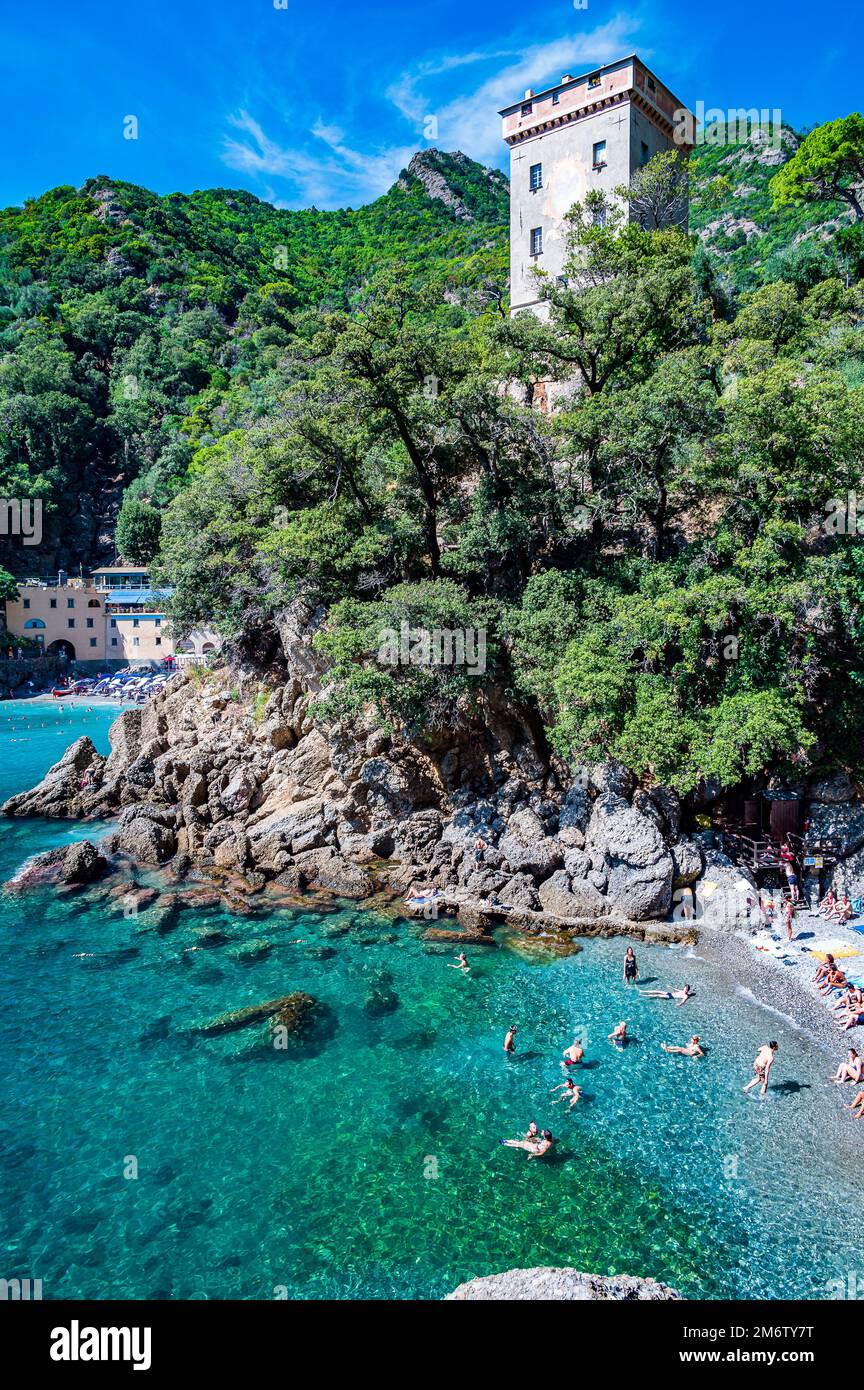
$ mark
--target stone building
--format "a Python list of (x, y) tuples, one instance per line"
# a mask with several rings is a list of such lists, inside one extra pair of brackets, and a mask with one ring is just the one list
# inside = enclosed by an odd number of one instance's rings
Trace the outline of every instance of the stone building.
[(683, 129), (692, 129), (692, 118), (676, 97), (634, 54), (580, 76), (565, 74), (557, 85), (540, 92), (526, 91), (522, 100), (501, 110), (503, 138), (510, 147), (511, 226), (510, 235), (511, 314), (529, 309), (544, 314), (534, 269), (544, 270), (552, 278), (562, 279), (567, 256), (565, 215), (594, 188), (612, 195), (616, 187), (629, 183), (634, 172), (662, 150), (682, 147), (674, 138)]

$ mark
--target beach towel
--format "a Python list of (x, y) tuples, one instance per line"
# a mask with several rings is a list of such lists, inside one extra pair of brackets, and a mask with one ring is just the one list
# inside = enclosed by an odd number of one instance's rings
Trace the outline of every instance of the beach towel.
[(856, 948), (845, 945), (832, 945), (830, 942), (831, 947), (830, 951), (819, 949), (811, 949), (810, 954), (817, 957), (823, 964), (829, 954), (833, 955), (835, 959), (845, 959), (857, 956), (861, 953)]

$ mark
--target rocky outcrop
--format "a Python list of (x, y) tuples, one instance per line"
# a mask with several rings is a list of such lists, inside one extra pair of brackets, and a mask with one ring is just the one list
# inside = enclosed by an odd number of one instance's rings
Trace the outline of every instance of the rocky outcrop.
[(194, 1026), (192, 1031), (205, 1036), (214, 1036), (240, 1030), (269, 1019), (272, 1028), (281, 1027), (293, 1032), (299, 1028), (310, 1011), (315, 1008), (316, 1002), (313, 997), (301, 992), (296, 992), (286, 996), (226, 1012), (207, 1022)]
[(548, 753), (540, 728), (495, 688), (483, 693), (474, 723), (412, 741), (377, 727), (372, 717), (349, 724), (320, 724), (309, 705), (327, 677), (312, 641), (325, 613), (299, 600), (280, 616), (281, 666), (265, 683), (258, 672), (237, 668), (208, 673), (203, 682), (180, 675), (143, 707), (123, 713), (112, 726), (110, 756), (102, 758), (87, 738), (78, 740), (35, 788), (5, 803), (4, 814), (117, 818), (103, 849), (146, 865), (241, 878), (255, 891), (270, 880), (293, 894), (303, 890), (364, 901), (383, 888), (402, 893), (413, 881), (436, 887), (448, 909), (478, 924), (488, 906), (513, 922), (536, 915), (557, 922), (649, 922), (669, 916), (674, 892), (698, 879), (704, 858), (700, 844), (680, 835), (680, 804), (668, 787), (638, 788), (629, 770), (613, 762), (571, 773)]
[(62, 861), (61, 876), (65, 883), (91, 883), (103, 875), (108, 867), (108, 862), (92, 842), (85, 840), (69, 846)]
[(677, 1291), (654, 1280), (622, 1275), (603, 1276), (582, 1273), (570, 1268), (537, 1267), (528, 1269), (514, 1269), (501, 1274), (473, 1279), (460, 1285), (446, 1297), (448, 1301), (674, 1301), (682, 1299)]

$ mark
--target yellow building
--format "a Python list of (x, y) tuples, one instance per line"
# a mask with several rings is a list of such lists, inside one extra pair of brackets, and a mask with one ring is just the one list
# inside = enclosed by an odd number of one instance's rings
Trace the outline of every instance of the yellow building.
[(153, 666), (169, 660), (180, 666), (199, 662), (220, 647), (218, 636), (205, 630), (197, 631), (175, 643), (164, 608), (165, 593), (152, 590), (146, 567), (114, 566), (95, 570), (91, 579), (68, 578), (62, 572), (57, 580), (28, 580), (18, 584), (18, 599), (6, 601), (7, 644), (14, 647), (16, 638), (34, 639), (47, 654), (64, 654), (69, 662)]

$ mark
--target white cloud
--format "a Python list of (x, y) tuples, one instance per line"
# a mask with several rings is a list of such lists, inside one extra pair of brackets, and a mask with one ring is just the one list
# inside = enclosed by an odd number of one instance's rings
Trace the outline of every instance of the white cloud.
[[(230, 167), (261, 180), (284, 179), (296, 188), (296, 198), (290, 200), (304, 206), (312, 203), (320, 207), (332, 207), (374, 199), (390, 187), (415, 150), (415, 145), (393, 146), (372, 151), (352, 149), (340, 127), (316, 121), (309, 132), (312, 142), (303, 147), (297, 144), (287, 148), (270, 139), (258, 121), (247, 111), (243, 110), (228, 119), (244, 138), (225, 137), (221, 159)], [(274, 202), (272, 186), (267, 184), (266, 195)], [(280, 206), (288, 205), (287, 200), (279, 199)]]
[[(558, 80), (561, 74), (608, 62), (631, 51), (638, 22), (632, 16), (620, 15), (589, 33), (574, 34), (512, 50), (448, 57), (402, 74), (386, 94), (404, 117), (416, 124), (432, 114), (438, 118), (439, 143), (447, 149), (459, 149), (485, 163), (498, 163), (502, 149), (499, 109), (519, 99), (528, 86), (538, 90)], [(454, 68), (505, 58), (510, 60), (479, 85), (439, 104), (434, 96), (435, 78)]]
[[(245, 108), (229, 118), (236, 135), (226, 134), (221, 157), (228, 166), (255, 179), (266, 198), (281, 205), (332, 207), (365, 203), (385, 192), (425, 139), (424, 125), (428, 116), (437, 117), (437, 135), (432, 143), (449, 150), (459, 149), (488, 165), (504, 163), (498, 109), (519, 100), (526, 87), (542, 90), (568, 71), (575, 73), (631, 52), (639, 22), (631, 15), (621, 14), (588, 33), (574, 32), (543, 43), (520, 44), (444, 55), (424, 60), (398, 76), (384, 91), (388, 102), (411, 129), (406, 144), (366, 145), (365, 135), (353, 135), (338, 125), (317, 119), (307, 131), (293, 133), (291, 146), (282, 146), (268, 135), (259, 121)], [(470, 85), (466, 79), (484, 67), (490, 75)], [(458, 73), (464, 88), (454, 96), (454, 75)], [(287, 187), (276, 194), (280, 182)]]

